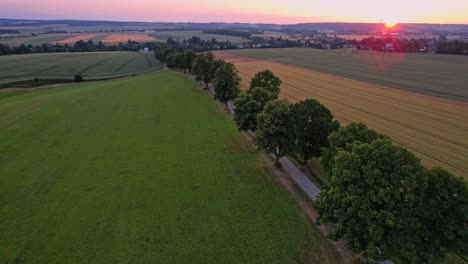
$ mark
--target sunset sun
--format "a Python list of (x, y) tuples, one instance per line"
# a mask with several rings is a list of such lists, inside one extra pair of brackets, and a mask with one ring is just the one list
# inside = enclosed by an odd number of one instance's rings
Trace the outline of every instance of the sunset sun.
[(393, 21), (387, 21), (386, 23), (385, 21), (385, 26), (388, 28), (392, 28), (396, 26), (397, 24), (397, 22)]

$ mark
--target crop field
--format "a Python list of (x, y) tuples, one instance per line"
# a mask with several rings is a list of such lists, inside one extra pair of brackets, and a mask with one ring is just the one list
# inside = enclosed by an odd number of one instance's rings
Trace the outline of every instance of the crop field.
[(29, 45), (39, 45), (43, 44), (48, 43), (54, 44), (59, 43), (64, 40), (72, 37), (76, 35), (74, 34), (46, 34), (48, 35), (26, 36), (27, 37), (6, 38), (0, 39), (0, 43), (4, 43), (9, 45), (12, 46), (18, 46), (22, 44)]
[(346, 34), (344, 35), (338, 35), (339, 38), (341, 38), (349, 40), (354, 40), (352, 39), (359, 41), (366, 38), (374, 36), (372, 35), (355, 34)]
[(150, 33), (149, 35), (154, 37), (161, 41), (165, 41), (169, 38), (178, 39), (176, 38), (183, 39), (188, 39), (194, 36), (200, 37), (203, 40), (210, 40), (214, 38), (218, 41), (229, 41), (232, 43), (240, 44), (239, 43), (247, 42), (249, 41), (240, 37), (223, 35), (211, 34), (204, 33), (200, 30), (192, 30), (190, 31), (161, 31)]
[(86, 41), (87, 41), (96, 37), (96, 34), (77, 34), (79, 35), (75, 35), (60, 41), (58, 41), (58, 43), (63, 44), (69, 44), (74, 43), (81, 40)]
[(267, 61), (262, 61), (237, 57), (227, 53), (218, 52), (217, 55), (233, 62), (241, 73), (243, 89), (247, 88), (249, 80), (259, 71), (270, 69), (283, 80), (281, 96), (292, 102), (314, 97), (328, 107), (342, 124), (346, 124), (350, 122), (364, 122), (370, 127), (390, 136), (397, 143), (409, 149), (422, 159), (427, 167), (441, 166), (457, 175), (468, 179), (468, 141), (467, 133), (468, 129), (468, 103), (453, 101), (391, 88), (289, 65)]
[(154, 54), (150, 53), (145, 54), (136, 52), (95, 52), (91, 53), (58, 53), (0, 56), (0, 84), (37, 79), (55, 79), (72, 80), (76, 74), (80, 74), (87, 80), (119, 77), (136, 74), (161, 69), (162, 67), (161, 63), (154, 58)]
[(48, 34), (33, 36), (28, 36), (12, 38), (4, 38), (0, 39), (0, 43), (4, 43), (13, 46), (18, 46), (22, 44), (29, 45), (54, 44), (58, 43), (61, 44), (71, 44), (76, 42), (80, 40), (88, 41), (89, 40), (96, 42), (102, 41), (107, 44), (116, 44), (120, 42), (124, 43), (128, 41), (129, 39), (140, 42), (153, 42), (158, 41), (152, 37), (147, 34), (128, 32), (124, 34), (96, 33), (84, 33), (86, 34), (79, 33), (57, 34)]
[(117, 43), (121, 42), (124, 43), (128, 41), (129, 40), (140, 42), (152, 42), (156, 41), (156, 39), (147, 35), (143, 34), (111, 34), (102, 39), (102, 42), (107, 43)]
[(238, 132), (233, 122), (193, 80), (173, 72), (161, 72), (127, 79), (78, 84), (31, 91), (0, 92), (0, 263), (269, 263), (339, 263), (337, 252), (306, 217), (297, 203), (284, 188), (263, 166), (256, 152)]
[(229, 52), (234, 55), (255, 59), (273, 61), (293, 65), (303, 68), (353, 79), (365, 82), (444, 98), (454, 100), (468, 102), (468, 56), (461, 56), (434, 54), (392, 53), (366, 51), (361, 51), (354, 49), (327, 50), (292, 48), (290, 49), (276, 49), (234, 50)]

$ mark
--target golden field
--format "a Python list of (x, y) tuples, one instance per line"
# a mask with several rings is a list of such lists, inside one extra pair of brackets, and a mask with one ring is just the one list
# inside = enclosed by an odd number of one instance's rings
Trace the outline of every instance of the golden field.
[(72, 44), (78, 41), (83, 40), (83, 41), (87, 41), (97, 36), (96, 34), (82, 34), (78, 35), (72, 36), (63, 40), (57, 42), (63, 44)]
[(123, 43), (128, 41), (129, 40), (140, 42), (149, 42), (156, 41), (156, 39), (147, 35), (143, 34), (113, 34), (105, 37), (102, 41), (104, 43), (117, 43), (121, 42)]
[(407, 148), (419, 156), (427, 167), (440, 166), (468, 180), (468, 104), (410, 92), (368, 83), (288, 65), (272, 62), (237, 57), (227, 53), (217, 52), (216, 56), (233, 62), (241, 74), (243, 90), (248, 87), (250, 79), (259, 71), (270, 69), (283, 80), (281, 97), (293, 102), (309, 98), (317, 99), (331, 110), (336, 118), (344, 125), (350, 122), (363, 122), (371, 128), (391, 137), (394, 142)]

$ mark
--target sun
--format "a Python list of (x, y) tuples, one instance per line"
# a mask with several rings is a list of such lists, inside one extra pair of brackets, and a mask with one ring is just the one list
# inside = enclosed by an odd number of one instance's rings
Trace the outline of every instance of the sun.
[(389, 22), (385, 22), (385, 26), (388, 28), (392, 28), (396, 26), (397, 24), (397, 22), (391, 21), (387, 21)]

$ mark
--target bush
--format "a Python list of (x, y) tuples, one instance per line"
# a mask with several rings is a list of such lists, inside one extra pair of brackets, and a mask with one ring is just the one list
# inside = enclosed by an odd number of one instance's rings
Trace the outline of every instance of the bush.
[(84, 81), (83, 77), (79, 74), (77, 74), (76, 76), (75, 74), (74, 81), (77, 82), (83, 82)]

